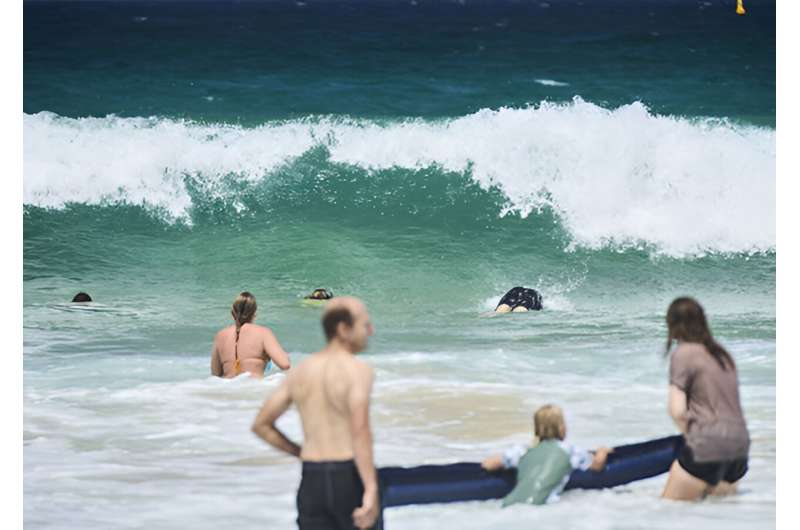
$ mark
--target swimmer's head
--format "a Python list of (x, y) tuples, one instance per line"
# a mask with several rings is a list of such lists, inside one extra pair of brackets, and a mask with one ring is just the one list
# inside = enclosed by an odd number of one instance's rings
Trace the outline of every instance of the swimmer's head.
[(246, 323), (250, 323), (254, 320), (257, 308), (256, 298), (250, 292), (244, 291), (239, 294), (232, 304), (231, 315), (236, 323), (237, 329)]
[(328, 300), (333, 298), (333, 293), (325, 288), (318, 288), (313, 291), (310, 295), (306, 297), (306, 299), (315, 300)]
[(350, 353), (356, 353), (362, 351), (366, 348), (369, 336), (373, 334), (374, 330), (365, 306), (361, 301), (353, 297), (337, 297), (327, 304), (322, 316), (322, 324), (325, 335), (329, 343), (336, 341), (343, 345)]
[(559, 407), (551, 404), (547, 404), (539, 408), (534, 415), (534, 433), (536, 438), (540, 441), (554, 439), (563, 440), (566, 436), (566, 427), (562, 409)]
[(92, 302), (92, 299), (88, 293), (83, 292), (79, 292), (73, 297), (72, 301), (73, 303)]

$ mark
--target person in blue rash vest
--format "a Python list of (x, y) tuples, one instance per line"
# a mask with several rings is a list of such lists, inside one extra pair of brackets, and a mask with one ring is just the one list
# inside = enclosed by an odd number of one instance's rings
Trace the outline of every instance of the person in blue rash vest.
[(600, 447), (593, 453), (579, 449), (565, 441), (566, 429), (563, 413), (560, 407), (548, 404), (538, 409), (534, 415), (534, 426), (535, 438), (533, 447), (527, 448), (522, 445), (511, 447), (505, 453), (487, 458), (481, 465), (488, 471), (497, 471), (502, 469), (517, 468), (517, 482), (515, 487), (503, 500), (503, 506), (520, 503), (541, 504), (556, 502), (567, 483), (571, 473), (574, 469), (601, 471), (605, 466), (607, 458), (612, 449)]

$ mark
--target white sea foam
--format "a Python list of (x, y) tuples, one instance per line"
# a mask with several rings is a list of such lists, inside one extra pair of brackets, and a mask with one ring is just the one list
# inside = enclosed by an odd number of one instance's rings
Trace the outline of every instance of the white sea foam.
[(569, 86), (569, 84), (564, 82), (560, 82), (555, 80), (547, 79), (536, 79), (535, 82), (544, 86), (551, 86), (558, 87)]
[[(443, 171), (468, 172), (481, 187), (498, 186), (509, 199), (509, 209), (526, 216), (543, 208), (553, 208), (572, 237), (573, 245), (590, 248), (648, 244), (669, 255), (773, 250), (775, 246), (775, 130), (737, 125), (718, 120), (691, 120), (653, 115), (639, 102), (610, 111), (577, 98), (570, 104), (542, 104), (536, 108), (483, 110), (464, 117), (438, 121), (410, 120), (387, 123), (331, 118), (268, 123), (254, 128), (153, 118), (63, 118), (48, 112), (24, 116), (24, 202), (33, 205), (59, 208), (69, 202), (98, 203), (118, 201), (155, 206), (177, 217), (185, 216), (192, 202), (183, 182), (186, 175), (200, 175), (214, 183), (230, 175), (255, 182), (313, 148), (323, 145), (333, 162), (369, 169), (440, 167)], [(213, 193), (234, 193), (219, 185)]]

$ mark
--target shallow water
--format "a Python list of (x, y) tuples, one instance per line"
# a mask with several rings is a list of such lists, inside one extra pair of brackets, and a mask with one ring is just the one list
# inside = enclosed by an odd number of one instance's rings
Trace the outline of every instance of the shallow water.
[[(665, 309), (674, 297), (690, 293), (706, 307), (713, 330), (738, 363), (742, 401), (752, 439), (750, 469), (737, 496), (690, 505), (660, 501), (665, 475), (606, 491), (568, 491), (556, 506), (499, 508), (499, 501), (392, 508), (386, 512), (387, 528), (524, 529), (536, 524), (574, 528), (772, 528), (775, 523), (775, 253), (774, 4), (749, 1), (747, 17), (736, 18), (727, 2), (596, 2), (590, 17), (578, 2), (433, 4), (415, 3), (240, 3), (26, 3), (24, 134), (24, 514), (26, 527), (41, 529), (293, 527), (299, 463), (265, 446), (248, 429), (259, 407), (282, 378), (219, 380), (208, 376), (211, 339), (229, 320), (229, 303), (245, 288), (259, 299), (258, 322), (272, 327), (296, 363), (323, 345), (318, 308), (300, 303), (317, 286), (365, 299), (377, 330), (364, 357), (376, 370), (372, 415), (377, 466), (474, 461), (531, 438), (531, 415), (540, 404), (555, 402), (566, 410), (569, 440), (588, 448), (642, 441), (676, 432), (666, 412)], [(535, 286), (544, 295), (544, 312), (487, 316), (504, 292), (515, 285)], [(292, 438), (301, 438), (298, 416), (291, 409), (279, 424)], [(97, 302), (81, 305), (67, 303), (77, 291), (88, 291)]]

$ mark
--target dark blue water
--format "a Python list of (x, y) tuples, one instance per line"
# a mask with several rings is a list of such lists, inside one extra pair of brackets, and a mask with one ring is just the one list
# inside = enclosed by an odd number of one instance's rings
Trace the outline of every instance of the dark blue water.
[(128, 2), (24, 2), (24, 112), (46, 111), (72, 117), (116, 115), (180, 117), (217, 122), (255, 124), (269, 120), (327, 114), (374, 117), (416, 116), (421, 117), (461, 116), (483, 108), (567, 101), (576, 95), (606, 108), (641, 101), (657, 114), (726, 117), (774, 127), (775, 103), (775, 2), (748, 1), (746, 17), (735, 15), (735, 0), (690, 1), (686, 0), (523, 1), (306, 1), (254, 2), (198, 1)]

